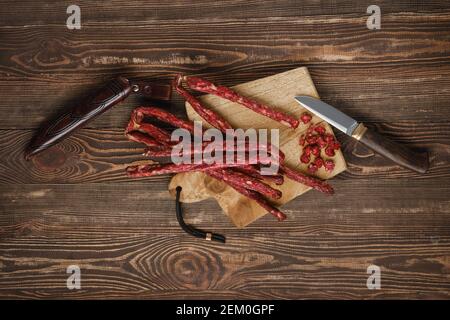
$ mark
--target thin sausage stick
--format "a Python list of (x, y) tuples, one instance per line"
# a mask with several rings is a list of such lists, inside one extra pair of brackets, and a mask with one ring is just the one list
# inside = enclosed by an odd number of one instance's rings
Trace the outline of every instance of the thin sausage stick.
[(281, 191), (273, 188), (267, 184), (257, 179), (246, 174), (229, 168), (225, 168), (220, 170), (223, 176), (223, 180), (226, 182), (228, 181), (232, 181), (247, 189), (253, 190), (258, 192), (263, 195), (276, 199), (280, 199), (282, 195)]
[[(170, 163), (168, 164), (155, 164), (131, 166), (127, 168), (127, 175), (132, 178), (145, 177), (183, 172), (217, 170), (223, 168), (227, 168), (226, 165), (208, 164), (177, 164)], [(244, 187), (257, 191), (266, 196), (277, 199), (281, 198), (282, 194), (279, 190), (275, 189), (263, 182), (239, 172), (235, 172), (230, 169), (221, 171), (224, 181), (233, 181)]]
[(133, 111), (129, 123), (128, 123), (125, 131), (125, 135), (129, 138), (134, 141), (139, 140), (143, 141), (138, 141), (146, 144), (153, 147), (153, 143), (150, 139), (144, 138), (144, 135), (134, 134), (130, 135), (131, 132), (140, 132), (149, 136), (154, 140), (158, 142), (159, 145), (163, 145), (170, 146), (174, 144), (171, 140), (171, 135), (166, 131), (152, 124), (142, 122), (143, 118), (139, 116), (138, 112)]
[(247, 197), (255, 201), (268, 212), (274, 216), (280, 221), (286, 220), (286, 215), (275, 207), (273, 206), (257, 192), (246, 188), (239, 185), (232, 181), (225, 181), (220, 171), (211, 170), (207, 170), (205, 173), (218, 180), (223, 181), (230, 185), (234, 189), (238, 192)]
[[(277, 157), (276, 154), (273, 160), (270, 151), (272, 146), (270, 144), (268, 149), (266, 146), (261, 146), (257, 144), (249, 144), (247, 141), (244, 147), (238, 145), (234, 145), (230, 147), (225, 141), (223, 144), (214, 148), (215, 152), (223, 152), (228, 150), (236, 152), (240, 152), (244, 151), (246, 154), (252, 153), (256, 153), (256, 157), (258, 163), (268, 164), (273, 163), (283, 163), (285, 158), (284, 154), (276, 148), (274, 149), (279, 152)], [(206, 148), (211, 142), (206, 141), (202, 143), (202, 149), (198, 148), (193, 148), (191, 145), (191, 149), (184, 149), (180, 150), (178, 156), (193, 156), (197, 154), (203, 154)], [(144, 152), (144, 155), (155, 157), (168, 157), (172, 155), (172, 148), (167, 148), (165, 149), (157, 150), (149, 149)], [(269, 150), (267, 155), (260, 156), (260, 150)], [(253, 162), (254, 164), (257, 162)]]
[(280, 167), (281, 173), (286, 175), (289, 178), (293, 180), (301, 183), (314, 189), (319, 191), (330, 195), (334, 193), (334, 189), (331, 185), (324, 181), (314, 177), (308, 176), (302, 173), (292, 169), (282, 164)]
[(244, 97), (227, 87), (223, 86), (217, 86), (210, 82), (204, 79), (196, 77), (185, 77), (183, 78), (190, 89), (206, 93), (209, 93), (240, 104), (255, 112), (270, 118), (292, 128), (297, 128), (299, 124), (299, 120), (282, 112), (276, 110), (266, 105), (259, 103), (254, 100)]
[[(279, 163), (275, 161), (271, 161), (271, 159), (266, 157), (261, 157), (257, 154), (245, 153), (245, 158), (238, 158), (238, 154), (234, 152), (232, 161), (228, 162), (226, 155), (222, 155), (221, 162), (226, 163), (230, 166), (240, 166), (256, 164), (271, 165), (279, 165)], [(153, 148), (149, 147), (144, 151), (143, 155), (153, 158), (164, 158), (172, 156), (173, 149), (169, 148)], [(194, 150), (182, 150), (182, 152), (178, 153), (178, 156), (183, 156), (192, 158), (195, 154), (203, 153), (201, 150)]]
[(193, 122), (181, 119), (170, 113), (164, 110), (154, 107), (144, 107), (142, 106), (137, 108), (133, 112), (137, 123), (141, 123), (144, 117), (147, 116), (153, 117), (159, 120), (174, 126), (178, 128), (182, 128), (187, 130), (192, 133), (194, 133), (194, 127)]
[(175, 143), (171, 141), (171, 136), (168, 132), (149, 123), (140, 123), (137, 130), (141, 132), (147, 133), (147, 134), (155, 139), (162, 144), (167, 146), (171, 146)]
[(182, 96), (192, 107), (201, 117), (211, 125), (216, 128), (225, 133), (226, 129), (232, 129), (231, 125), (225, 120), (213, 111), (203, 106), (200, 101), (193, 96), (186, 90), (182, 86), (181, 82), (182, 76), (178, 74), (176, 78), (173, 82), (173, 86), (176, 92)]

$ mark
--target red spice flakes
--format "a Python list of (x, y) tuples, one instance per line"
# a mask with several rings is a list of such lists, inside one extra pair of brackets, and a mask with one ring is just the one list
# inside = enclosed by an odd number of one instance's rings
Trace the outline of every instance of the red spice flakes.
[(311, 114), (310, 114), (306, 112), (305, 112), (300, 116), (300, 120), (305, 124), (309, 123), (310, 122), (312, 118)]

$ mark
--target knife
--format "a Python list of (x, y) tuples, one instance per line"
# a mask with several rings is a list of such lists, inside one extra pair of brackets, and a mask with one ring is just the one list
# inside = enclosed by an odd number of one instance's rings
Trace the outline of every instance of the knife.
[(114, 79), (92, 95), (85, 99), (74, 108), (65, 112), (45, 125), (30, 143), (25, 151), (25, 158), (28, 160), (33, 156), (45, 150), (71, 135), (77, 129), (83, 126), (88, 122), (125, 99), (131, 94), (139, 94), (157, 100), (170, 100), (171, 96), (171, 85), (158, 84), (145, 81), (132, 81), (122, 77)]
[(314, 114), (318, 116), (336, 128), (348, 135), (354, 138), (377, 153), (387, 158), (404, 167), (419, 173), (425, 173), (429, 167), (428, 152), (418, 153), (413, 151), (402, 145), (396, 143), (367, 128), (363, 123), (359, 122), (343, 113), (334, 107), (320, 100), (307, 96), (298, 96), (294, 98), (299, 104)]

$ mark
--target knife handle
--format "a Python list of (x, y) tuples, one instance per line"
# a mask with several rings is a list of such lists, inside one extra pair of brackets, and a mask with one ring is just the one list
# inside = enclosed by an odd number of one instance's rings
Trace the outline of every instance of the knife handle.
[(428, 152), (419, 153), (415, 152), (408, 148), (400, 144), (396, 143), (369, 129), (361, 122), (351, 135), (356, 139), (371, 149), (383, 156), (404, 167), (419, 173), (425, 173), (429, 167)]
[(41, 130), (28, 147), (25, 153), (26, 159), (46, 149), (60, 141), (72, 133), (72, 132), (97, 116), (123, 100), (132, 92), (132, 86), (129, 80), (122, 77), (118, 77), (110, 82), (105, 86), (71, 110), (61, 115), (56, 119), (51, 122)]

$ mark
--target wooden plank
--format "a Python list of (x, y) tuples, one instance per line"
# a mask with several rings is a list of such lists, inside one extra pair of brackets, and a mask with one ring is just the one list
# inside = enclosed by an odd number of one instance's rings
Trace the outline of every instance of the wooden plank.
[[(63, 107), (70, 107), (82, 96), (110, 78), (118, 74), (166, 80), (176, 72), (203, 74), (214, 81), (228, 85), (234, 85), (301, 66), (308, 66), (321, 97), (340, 106), (343, 110), (368, 121), (380, 121), (380, 112), (392, 121), (410, 119), (440, 119), (448, 116), (450, 68), (448, 64), (450, 15), (397, 14), (383, 17), (383, 29), (375, 32), (367, 30), (361, 18), (351, 17), (331, 19), (327, 16), (314, 17), (309, 20), (238, 21), (231, 23), (219, 20), (200, 24), (188, 21), (182, 24), (151, 22), (135, 25), (115, 26), (113, 33), (110, 25), (91, 26), (78, 33), (68, 33), (64, 28), (53, 26), (31, 28), (11, 27), (2, 32), (2, 49), (0, 53), (0, 91), (7, 93), (0, 101), (0, 112), (9, 116), (0, 118), (1, 128), (35, 128), (45, 119)], [(130, 109), (142, 100), (131, 98), (118, 108), (111, 110), (91, 125), (97, 127), (121, 127)], [(178, 110), (182, 106), (175, 102), (173, 109)], [(121, 110), (127, 110), (125, 117)]]
[[(310, 0), (300, 2), (293, 0), (273, 1), (242, 0), (214, 2), (204, 0), (192, 2), (180, 1), (165, 2), (161, 6), (161, 2), (141, 0), (137, 1), (127, 1), (113, 0), (92, 2), (87, 0), (80, 0), (76, 2), (82, 10), (83, 22), (88, 24), (98, 22), (131, 23), (144, 20), (173, 20), (177, 21), (190, 20), (232, 19), (240, 19), (261, 18), (270, 19), (276, 17), (294, 17), (314, 15), (341, 15), (355, 13), (365, 17), (367, 7), (373, 3), (369, 0), (342, 0), (338, 2), (331, 0), (320, 1)], [(67, 3), (55, 0), (41, 2), (26, 0), (27, 1), (15, 2), (11, 1), (2, 7), (0, 14), (0, 21), (6, 25), (33, 25), (65, 23), (67, 17), (66, 13)], [(382, 8), (382, 13), (402, 12), (425, 13), (439, 13), (450, 10), (448, 3), (438, 0), (419, 1), (403, 0), (392, 1), (386, 0), (378, 0), (377, 4)], [(25, 6), (28, 10), (18, 18), (16, 12), (22, 12)]]
[[(335, 223), (336, 233), (353, 235), (366, 232), (354, 226), (366, 224), (371, 232), (385, 232), (390, 236), (398, 232), (406, 236), (414, 236), (408, 228), (422, 228), (429, 233), (435, 228), (446, 232), (450, 226), (446, 221), (450, 212), (448, 193), (450, 177), (443, 177), (432, 180), (425, 180), (402, 178), (388, 180), (380, 179), (361, 179), (356, 183), (338, 179), (333, 182), (338, 192), (331, 197), (311, 192), (283, 206), (288, 216), (288, 222), (279, 223), (271, 217), (264, 217), (244, 230), (236, 229), (221, 212), (220, 207), (212, 200), (185, 205), (187, 221), (201, 226), (234, 232), (241, 237), (247, 234), (259, 235), (265, 229), (269, 232), (291, 232), (313, 230), (320, 228), (326, 229)], [(175, 202), (166, 189), (167, 180), (139, 181), (126, 184), (95, 183), (79, 184), (0, 184), (1, 211), (0, 222), (3, 238), (19, 236), (21, 232), (19, 225), (24, 223), (24, 227), (40, 235), (48, 234), (57, 236), (60, 232), (68, 232), (71, 227), (73, 234), (85, 234), (86, 230), (74, 228), (78, 224), (85, 226), (93, 238), (104, 233), (123, 237), (129, 232), (146, 234), (149, 228), (158, 234), (164, 235), (168, 232), (178, 232), (183, 235), (175, 219)], [(42, 229), (38, 226), (42, 223), (50, 223), (55, 226), (65, 224), (67, 229)], [(352, 200), (356, 194), (360, 200), (356, 209)], [(36, 219), (40, 222), (35, 226), (28, 224)], [(3, 227), (16, 224), (15, 229)]]
[[(290, 223), (278, 223), (266, 216), (243, 230), (234, 229), (212, 200), (187, 206), (187, 221), (202, 227), (225, 233), (229, 239), (227, 245), (205, 242), (186, 235), (178, 228), (174, 215), (174, 201), (161, 193), (161, 184), (135, 183), (128, 185), (97, 184), (69, 185), (0, 185), (0, 192), (0, 231), (0, 296), (5, 297), (36, 297), (85, 298), (106, 297), (177, 298), (190, 297), (228, 298), (233, 297), (248, 298), (449, 298), (450, 280), (448, 276), (450, 241), (448, 220), (450, 216), (449, 178), (441, 178), (434, 181), (402, 179), (385, 181), (375, 180), (361, 180), (356, 184), (336, 180), (337, 194), (333, 199), (311, 192), (285, 206)], [(382, 290), (366, 290), (366, 267), (374, 263), (382, 268)], [(66, 290), (66, 266), (78, 264), (82, 270), (82, 290)], [(358, 195), (358, 209), (350, 200)]]
[[(411, 120), (422, 121), (438, 121), (449, 117), (450, 109), (447, 104), (450, 99), (450, 67), (448, 63), (425, 66), (419, 62), (412, 62), (407, 65), (395, 67), (346, 64), (341, 66), (335, 64), (323, 66), (313, 64), (309, 69), (317, 89), (323, 100), (337, 106), (343, 111), (363, 122), (374, 122)], [(92, 91), (109, 79), (80, 84), (71, 82), (62, 84), (37, 80), (30, 80), (8, 82), (0, 81), (0, 91), (9, 93), (0, 100), (0, 114), (8, 114), (8, 117), (0, 117), (0, 126), (5, 129), (26, 129), (39, 127), (42, 123), (62, 110), (76, 104), (80, 98)], [(185, 116), (183, 101), (176, 94), (171, 104), (161, 104), (131, 96), (124, 102), (105, 113), (94, 121), (87, 125), (91, 128), (115, 128), (124, 127), (132, 110), (139, 105), (158, 105), (180, 116)], [(268, 63), (267, 69), (251, 65), (226, 75), (222, 74), (206, 74), (207, 78), (221, 84), (232, 85), (262, 77), (271, 75), (279, 71), (285, 71), (296, 65), (276, 65)], [(435, 74), (439, 69), (439, 75)]]
[[(83, 129), (72, 137), (62, 142), (51, 151), (36, 157), (34, 161), (28, 162), (23, 159), (23, 151), (30, 139), (33, 132), (28, 130), (1, 130), (0, 141), (0, 184), (16, 183), (23, 184), (48, 183), (63, 183), (108, 182), (114, 183), (131, 181), (124, 174), (125, 166), (140, 163), (146, 159), (140, 155), (144, 149), (140, 144), (127, 141), (122, 130), (112, 129)], [(342, 148), (348, 167), (347, 171), (334, 178), (347, 180), (372, 178), (381, 179), (396, 179), (402, 177), (407, 177), (413, 179), (433, 179), (437, 177), (448, 177), (450, 164), (450, 124), (446, 121), (429, 123), (425, 121), (401, 121), (397, 123), (390, 123), (378, 124), (375, 129), (393, 140), (415, 148), (422, 148), (430, 151), (431, 168), (426, 175), (420, 175), (399, 167), (358, 144), (352, 139), (340, 133), (337, 133), (338, 140), (344, 144)], [(143, 180), (150, 181), (155, 181), (166, 178), (154, 177)]]
[(330, 19), (328, 15), (304, 19), (237, 21), (230, 23), (219, 20), (206, 22), (188, 21), (181, 24), (169, 22), (152, 22), (113, 26), (109, 24), (88, 26), (78, 32), (70, 32), (63, 26), (45, 26), (29, 28), (9, 27), (2, 32), (1, 71), (10, 80), (29, 78), (68, 82), (102, 76), (109, 76), (113, 73), (135, 72), (139, 74), (158, 73), (167, 74), (174, 71), (199, 72), (218, 71), (227, 73), (246, 64), (256, 65), (262, 62), (317, 63), (371, 63), (407, 61), (448, 62), (449, 44), (448, 32), (450, 23), (449, 15), (435, 15), (398, 13), (383, 15), (383, 28), (375, 32), (367, 29), (365, 22), (366, 17), (349, 17)]

